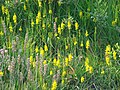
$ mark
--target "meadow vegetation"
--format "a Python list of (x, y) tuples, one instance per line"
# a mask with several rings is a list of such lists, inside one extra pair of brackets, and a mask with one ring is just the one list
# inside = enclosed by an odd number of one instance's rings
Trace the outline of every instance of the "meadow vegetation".
[(119, 90), (120, 88), (120, 0), (0, 0), (0, 90), (62, 90), (84, 90)]

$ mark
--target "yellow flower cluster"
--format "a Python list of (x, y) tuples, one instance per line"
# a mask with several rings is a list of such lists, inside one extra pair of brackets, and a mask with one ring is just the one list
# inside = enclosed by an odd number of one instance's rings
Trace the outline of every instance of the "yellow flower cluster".
[(93, 72), (93, 67), (89, 65), (89, 60), (87, 56), (85, 61), (86, 73), (88, 70), (90, 74), (91, 73)]
[(89, 38), (86, 42), (86, 49), (88, 50), (90, 46), (90, 43)]
[(14, 12), (13, 19), (15, 25), (17, 22), (17, 17), (15, 13)]
[(57, 88), (57, 83), (55, 79), (52, 84), (51, 90), (56, 90)]
[(105, 52), (105, 56), (106, 64), (109, 65), (110, 65), (110, 56), (109, 56), (111, 51), (111, 47), (112, 46), (108, 45), (107, 44)]

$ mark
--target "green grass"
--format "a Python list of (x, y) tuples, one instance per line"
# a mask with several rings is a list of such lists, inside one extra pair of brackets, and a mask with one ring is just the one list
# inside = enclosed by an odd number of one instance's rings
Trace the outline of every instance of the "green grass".
[(1, 81), (0, 88), (2, 90), (14, 90), (37, 90), (69, 90), (96, 89), (111, 89), (120, 90), (120, 28), (120, 4), (119, 0), (109, 0), (109, 2), (105, 0), (14, 0), (1, 0), (0, 3), (0, 83)]

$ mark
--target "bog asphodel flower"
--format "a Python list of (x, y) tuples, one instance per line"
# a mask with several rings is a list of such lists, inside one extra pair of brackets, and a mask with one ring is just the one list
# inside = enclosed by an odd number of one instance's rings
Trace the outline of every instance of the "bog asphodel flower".
[(36, 46), (35, 51), (37, 54), (39, 51), (38, 46)]
[(17, 22), (17, 17), (15, 13), (14, 12), (13, 19), (15, 25)]
[(78, 30), (79, 26), (78, 22), (75, 22), (75, 30)]
[(13, 28), (11, 22), (9, 28), (10, 32), (13, 32)]
[(68, 24), (68, 29), (71, 29), (71, 23), (69, 19)]
[(5, 11), (5, 7), (6, 6), (2, 5), (2, 12), (4, 15)]
[(46, 43), (44, 46), (44, 50), (47, 51), (48, 51), (48, 47)]
[(71, 53), (68, 55), (68, 60), (71, 61), (73, 57)]
[(61, 28), (59, 24), (58, 29), (58, 33), (61, 34)]
[(24, 3), (24, 9), (26, 12), (26, 5)]
[(86, 42), (86, 49), (88, 50), (90, 46), (89, 38)]
[(3, 76), (3, 72), (1, 70), (0, 72), (0, 76)]
[(87, 29), (85, 35), (87, 38), (88, 36), (89, 35)]
[(117, 54), (115, 50), (113, 52), (113, 59), (116, 60), (116, 54)]
[(61, 26), (62, 31), (63, 30), (65, 26), (65, 25), (62, 21)]
[(81, 83), (83, 83), (85, 79), (82, 75), (81, 79)]
[(80, 18), (82, 18), (83, 14), (83, 12), (81, 10), (79, 13)]
[(57, 90), (57, 81), (55, 79), (52, 83), (52, 85), (51, 90)]
[[(33, 29), (34, 25), (34, 22), (32, 18), (31, 22), (31, 26)], [(38, 20), (37, 23), (38, 25)]]
[(40, 55), (44, 56), (44, 51), (42, 47), (40, 47)]

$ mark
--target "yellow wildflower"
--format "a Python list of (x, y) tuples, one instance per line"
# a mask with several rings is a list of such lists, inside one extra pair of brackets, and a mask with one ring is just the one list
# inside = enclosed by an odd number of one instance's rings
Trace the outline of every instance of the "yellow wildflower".
[(45, 27), (45, 23), (42, 23), (42, 28), (45, 29), (46, 25)]
[(54, 66), (56, 66), (57, 60), (55, 57), (53, 61)]
[(65, 60), (65, 65), (68, 66), (69, 59), (66, 57)]
[(104, 74), (104, 70), (102, 68), (101, 74)]
[[(34, 22), (35, 21), (31, 20), (31, 27), (34, 27)], [(38, 22), (37, 23), (38, 25)]]
[(57, 83), (55, 79), (52, 84), (51, 90), (56, 90), (57, 88)]
[(14, 12), (13, 19), (13, 20), (16, 25), (17, 21), (17, 17), (15, 13)]
[(50, 72), (50, 75), (54, 74), (53, 73), (52, 69)]
[(58, 29), (58, 33), (61, 34), (61, 28), (59, 24)]
[(36, 62), (33, 62), (33, 67), (37, 66), (36, 65)]
[(42, 3), (43, 2), (39, 1), (38, 2), (39, 7), (42, 7)]
[(36, 46), (35, 51), (37, 54), (39, 50), (38, 51), (38, 46)]
[(33, 64), (33, 56), (31, 54), (30, 59), (30, 64)]
[(86, 42), (86, 48), (88, 51), (89, 46), (90, 48), (90, 43), (88, 39)]
[(85, 35), (87, 37), (89, 35), (87, 29)]
[(1, 30), (0, 32), (0, 36), (3, 36), (4, 34)]
[(84, 67), (86, 68), (86, 72), (89, 71), (89, 65), (88, 64)]
[(90, 58), (86, 57), (85, 64), (86, 67), (89, 63), (89, 59)]
[(89, 73), (92, 73), (93, 71), (93, 67), (91, 66), (89, 66)]
[(5, 7), (6, 6), (2, 5), (2, 12), (4, 15), (5, 11)]
[(83, 41), (81, 41), (80, 47), (83, 47)]
[(43, 50), (48, 51), (48, 47), (45, 43), (44, 48), (45, 49)]
[(0, 76), (3, 76), (3, 72), (1, 70), (0, 72)]
[(78, 30), (79, 26), (78, 22), (75, 22), (75, 30)]
[(69, 54), (68, 56), (68, 60), (71, 61), (73, 57), (72, 54)]
[(68, 49), (68, 45), (66, 45), (65, 47), (66, 51)]
[(48, 63), (47, 62), (45, 59), (43, 62), (44, 65)]
[(5, 13), (7, 16), (9, 12), (7, 8), (5, 9)]
[(50, 14), (52, 14), (52, 10), (50, 8), (49, 13)]
[(22, 31), (22, 29), (20, 25), (19, 31)]
[(68, 24), (68, 29), (71, 29), (71, 23), (69, 19)]
[(63, 77), (67, 74), (66, 71), (63, 71), (62, 73), (62, 77)]
[(65, 80), (63, 78), (62, 81), (62, 86), (64, 84)]
[(40, 49), (40, 55), (44, 56), (44, 51), (42, 47)]
[(116, 60), (116, 53), (117, 55), (116, 51), (113, 51), (113, 59)]
[(108, 56), (109, 55), (111, 50), (111, 46), (109, 45), (107, 45), (105, 51), (105, 56)]
[(60, 60), (58, 59), (56, 63), (56, 66), (60, 67)]
[(39, 19), (37, 15), (36, 17), (36, 25), (40, 24), (39, 23)]
[(79, 13), (80, 18), (82, 18), (83, 14), (83, 12), (81, 10)]
[(62, 31), (63, 30), (65, 26), (65, 25), (62, 21), (61, 26)]
[(106, 61), (106, 64), (109, 65), (110, 65), (110, 57), (108, 56), (105, 57)]
[(13, 32), (13, 28), (11, 22), (9, 28), (10, 32)]
[(26, 12), (26, 5), (24, 3), (24, 9)]
[(83, 83), (85, 79), (82, 75), (81, 79), (81, 83)]

